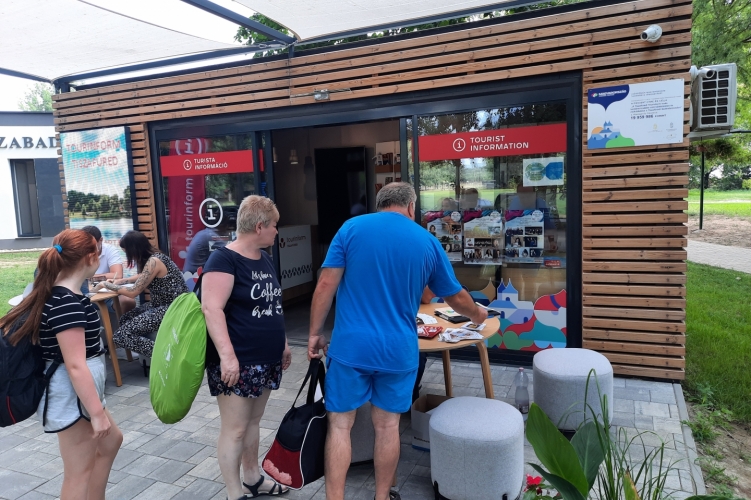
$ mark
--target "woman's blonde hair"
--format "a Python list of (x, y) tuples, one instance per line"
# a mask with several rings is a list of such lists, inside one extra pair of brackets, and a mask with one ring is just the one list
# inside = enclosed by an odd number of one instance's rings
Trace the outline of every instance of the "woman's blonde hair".
[(243, 199), (238, 211), (237, 222), (237, 233), (242, 234), (246, 234), (254, 232), (256, 227), (259, 222), (267, 226), (273, 221), (278, 221), (279, 217), (279, 213), (274, 202), (270, 199), (266, 197), (255, 195), (250, 195)]

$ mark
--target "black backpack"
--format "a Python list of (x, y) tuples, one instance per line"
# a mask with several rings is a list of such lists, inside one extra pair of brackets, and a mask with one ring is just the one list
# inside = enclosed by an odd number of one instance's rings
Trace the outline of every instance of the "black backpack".
[(45, 363), (41, 356), (41, 348), (33, 345), (29, 337), (23, 339), (15, 346), (11, 345), (8, 337), (16, 330), (14, 326), (7, 335), (0, 329), (0, 427), (6, 427), (20, 422), (32, 416), (36, 411), (50, 379), (60, 364), (59, 360), (54, 361), (45, 373)]

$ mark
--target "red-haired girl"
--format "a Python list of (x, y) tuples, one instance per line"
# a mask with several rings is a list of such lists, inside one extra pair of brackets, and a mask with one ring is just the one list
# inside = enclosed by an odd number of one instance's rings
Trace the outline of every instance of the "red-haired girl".
[(112, 465), (123, 439), (122, 433), (105, 407), (104, 391), (106, 371), (100, 344), (100, 321), (97, 309), (86, 296), (80, 295), (80, 283), (94, 275), (99, 265), (97, 245), (94, 237), (84, 231), (68, 229), (58, 234), (53, 241), (53, 247), (43, 252), (38, 261), (38, 270), (32, 293), (0, 320), (0, 328), (7, 332), (17, 327), (8, 340), (14, 345), (27, 336), (40, 348), (47, 367), (56, 359), (63, 361), (50, 380), (46, 396), (42, 398), (37, 413), (46, 433), (57, 433), (64, 470), (61, 499), (104, 499), (107, 482)]

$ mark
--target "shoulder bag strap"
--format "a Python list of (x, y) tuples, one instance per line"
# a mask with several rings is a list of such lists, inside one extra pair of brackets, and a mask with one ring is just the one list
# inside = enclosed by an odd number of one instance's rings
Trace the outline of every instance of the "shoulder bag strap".
[(199, 298), (200, 300), (200, 289), (204, 273), (202, 272), (194, 286), (193, 293), (195, 293)]
[(45, 400), (43, 412), (43, 426), (46, 425), (46, 418), (48, 406), (49, 384), (52, 377), (56, 371), (60, 364), (64, 363), (63, 362), (62, 358), (58, 358), (54, 359), (49, 367), (45, 372), (44, 376), (45, 394)]
[[(308, 371), (303, 381), (296, 397), (291, 406), (294, 408), (296, 403), (306, 384), (310, 379), (310, 384), (308, 392), (307, 401), (308, 405), (312, 403), (315, 395), (315, 385), (319, 380), (323, 380), (321, 377), (323, 370), (321, 359), (313, 358), (310, 362)], [(322, 389), (323, 391), (323, 384)]]
[[(205, 272), (203, 269), (194, 287), (193, 292), (200, 296), (200, 289)], [(236, 264), (235, 252), (231, 251), (230, 252), (232, 256), (233, 270), (233, 276), (236, 276), (237, 265)]]
[(322, 394), (325, 398), (325, 368), (323, 363), (320, 359), (316, 359), (317, 362), (313, 368), (314, 372), (311, 376), (306, 402), (309, 405), (314, 403), (315, 398), (316, 386), (320, 384)]

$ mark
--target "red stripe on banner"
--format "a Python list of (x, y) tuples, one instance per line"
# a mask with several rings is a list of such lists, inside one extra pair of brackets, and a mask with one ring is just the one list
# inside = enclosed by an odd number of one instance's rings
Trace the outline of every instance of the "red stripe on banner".
[(422, 136), (419, 137), (419, 161), (436, 161), (454, 159), (492, 157), (560, 152), (566, 152), (567, 141), (566, 124), (555, 124), (502, 129), (484, 131)]
[(186, 155), (164, 156), (160, 157), (161, 173), (163, 177), (188, 176), (221, 174), (253, 172), (253, 155), (251, 150), (235, 151)]

